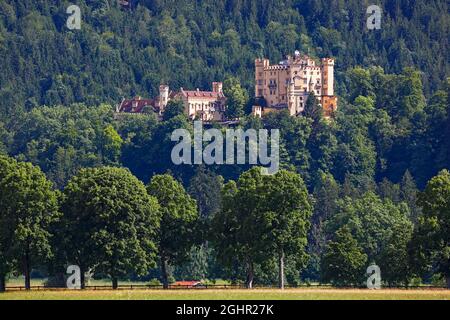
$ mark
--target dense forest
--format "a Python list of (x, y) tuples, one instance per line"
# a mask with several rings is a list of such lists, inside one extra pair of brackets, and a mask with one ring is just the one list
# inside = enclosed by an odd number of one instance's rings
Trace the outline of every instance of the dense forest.
[[(378, 1), (383, 10), (381, 30), (367, 30), (366, 25), (368, 1), (262, 0), (195, 1), (183, 0), (132, 1), (131, 9), (120, 7), (116, 1), (77, 1), (82, 13), (82, 30), (68, 30), (66, 25), (68, 1), (0, 1), (0, 152), (21, 162), (29, 162), (40, 168), (57, 192), (68, 194), (79, 179), (93, 179), (81, 168), (124, 167), (147, 186), (148, 193), (162, 202), (151, 182), (164, 174), (175, 177), (172, 187), (186, 190), (185, 203), (195, 198), (198, 217), (194, 219), (191, 205), (187, 210), (196, 224), (197, 236), (181, 258), (167, 250), (166, 271), (178, 278), (216, 278), (243, 279), (245, 272), (214, 252), (227, 244), (225, 239), (216, 239), (208, 233), (224, 225), (220, 219), (245, 213), (236, 211), (235, 203), (252, 195), (245, 190), (245, 181), (251, 173), (250, 166), (174, 166), (170, 159), (172, 130), (180, 128), (193, 129), (185, 115), (174, 112), (161, 121), (153, 114), (115, 116), (113, 107), (125, 96), (155, 97), (162, 82), (173, 88), (209, 88), (211, 81), (239, 84), (247, 97), (254, 96), (254, 58), (264, 56), (276, 62), (297, 49), (316, 58), (331, 56), (336, 59), (336, 87), (340, 106), (332, 121), (324, 119), (316, 102), (312, 98), (303, 117), (291, 117), (284, 112), (270, 114), (261, 119), (248, 115), (253, 100), (249, 97), (241, 106), (245, 114), (238, 125), (243, 128), (281, 129), (280, 168), (301, 175), (301, 195), (308, 194), (311, 214), (301, 218), (310, 221), (306, 253), (310, 257), (291, 255), (286, 257), (286, 278), (291, 284), (306, 279), (339, 283), (327, 268), (332, 265), (340, 245), (355, 250), (360, 266), (376, 260), (399, 266), (390, 276), (393, 284), (404, 283), (412, 278), (407, 250), (419, 236), (428, 204), (419, 198), (427, 183), (442, 170), (450, 168), (450, 90), (448, 56), (450, 25), (447, 1), (401, 0)], [(277, 276), (277, 257), (255, 257), (254, 274), (256, 283), (271, 283)], [(428, 281), (438, 266), (432, 265), (424, 279)], [(247, 257), (245, 252), (228, 251), (237, 257)], [(137, 189), (143, 187), (132, 178), (126, 176)], [(254, 207), (248, 217), (265, 210)], [(40, 270), (50, 270), (47, 261)], [(160, 276), (159, 270), (147, 277)], [(396, 263), (394, 257), (405, 258)], [(346, 279), (345, 284), (358, 282)]]
[(449, 71), (448, 60), (448, 46), (449, 22), (447, 1), (395, 0), (380, 1), (383, 12), (381, 30), (370, 31), (366, 27), (368, 1), (350, 0), (261, 0), (194, 1), (190, 0), (133, 0), (133, 10), (121, 10), (115, 0), (90, 1), (76, 1), (82, 11), (82, 30), (69, 30), (66, 26), (68, 1), (15, 1), (5, 0), (0, 3), (0, 47), (2, 72), (0, 76), (2, 115), (30, 109), (38, 105), (54, 105), (81, 102), (91, 105), (104, 102), (117, 103), (121, 98), (137, 95), (154, 97), (160, 82), (168, 83), (172, 88), (209, 88), (210, 82), (224, 79), (230, 75), (237, 76), (248, 90), (252, 91), (254, 58), (262, 55), (276, 62), (297, 49), (316, 57), (335, 56), (337, 63), (337, 89), (342, 96), (348, 93), (344, 73), (350, 66), (380, 66), (388, 73), (400, 73), (407, 66), (421, 71), (424, 91), (427, 95), (441, 87)]

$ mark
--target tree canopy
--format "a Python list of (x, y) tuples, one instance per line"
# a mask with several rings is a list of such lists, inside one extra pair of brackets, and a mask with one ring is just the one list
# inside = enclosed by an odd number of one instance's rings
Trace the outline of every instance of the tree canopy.
[(419, 216), (418, 224), (416, 226), (413, 240), (411, 244), (413, 266), (419, 274), (435, 269), (443, 274), (447, 281), (447, 286), (450, 287), (450, 232), (449, 228), (450, 224), (450, 174), (447, 170), (443, 170), (429, 181), (424, 191), (419, 197), (419, 203), (423, 209), (423, 214)]
[(53, 256), (53, 249), (50, 242), (52, 235), (50, 231), (51, 225), (57, 221), (60, 215), (58, 206), (57, 195), (51, 184), (39, 168), (28, 163), (20, 162), (5, 156), (0, 156), (0, 279), (0, 291), (4, 291), (5, 278), (8, 273), (16, 270), (25, 275), (25, 287), (29, 290), (31, 269), (36, 263), (46, 263)]
[(157, 233), (159, 229), (160, 219), (159, 204), (155, 198), (147, 194), (144, 184), (138, 180), (125, 169), (109, 167), (83, 169), (69, 181), (63, 192), (62, 209), (64, 214), (61, 224), (61, 232), (64, 232), (64, 252), (67, 260), (78, 265), (82, 273), (82, 286), (84, 286), (84, 273), (91, 270), (102, 272), (110, 277), (113, 283), (113, 287), (117, 288), (118, 279), (131, 273), (145, 275), (151, 267), (155, 267), (157, 248)]
[(180, 182), (176, 181), (172, 176), (165, 174), (163, 175), (155, 175), (147, 186), (148, 193), (156, 198), (160, 204), (161, 224), (158, 236), (158, 242), (159, 254), (163, 285), (167, 288), (168, 284), (168, 265), (182, 262), (187, 259), (188, 253), (193, 243), (195, 233), (200, 231), (195, 229), (198, 216), (196, 201), (190, 197)]

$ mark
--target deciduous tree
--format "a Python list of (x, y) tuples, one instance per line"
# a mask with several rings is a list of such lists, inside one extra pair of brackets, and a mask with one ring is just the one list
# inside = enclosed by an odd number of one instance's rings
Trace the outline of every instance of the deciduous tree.
[(411, 250), (412, 264), (416, 272), (423, 275), (428, 271), (436, 270), (442, 273), (446, 279), (448, 288), (450, 288), (450, 173), (446, 170), (442, 170), (439, 174), (431, 179), (428, 183), (423, 193), (420, 194), (418, 203), (422, 208), (423, 214), (419, 216), (411, 245)]
[(264, 187), (263, 178), (260, 167), (254, 167), (240, 176), (237, 182), (231, 181), (226, 184), (223, 191), (223, 199), (222, 210), (214, 216), (213, 225), (213, 242), (215, 246), (219, 261), (226, 267), (231, 268), (236, 268), (237, 263), (241, 265), (245, 271), (246, 279), (245, 281), (247, 288), (252, 288), (255, 276), (255, 265), (263, 262), (271, 258), (271, 253), (267, 250), (269, 247), (266, 235), (267, 227), (264, 215), (262, 213), (262, 201), (263, 197), (261, 192)]
[(367, 256), (359, 245), (357, 240), (352, 235), (348, 227), (344, 227), (337, 230), (333, 239), (328, 243), (321, 262), (322, 281), (330, 282), (337, 286), (361, 285), (367, 261)]
[(163, 120), (167, 121), (168, 120), (180, 115), (184, 115), (184, 105), (182, 100), (180, 99), (176, 99), (174, 100), (169, 100), (166, 107), (165, 107), (163, 115)]
[(168, 275), (168, 265), (178, 263), (185, 261), (194, 241), (194, 234), (198, 231), (195, 229), (198, 216), (197, 207), (196, 203), (185, 190), (180, 182), (176, 180), (170, 174), (154, 175), (147, 187), (148, 193), (158, 199), (160, 205), (161, 221), (161, 225), (158, 236), (158, 245), (162, 280), (164, 288), (168, 288), (169, 284)]
[(59, 216), (56, 192), (53, 190), (52, 183), (48, 181), (46, 177), (39, 168), (29, 163), (18, 162), (11, 158), (4, 156), (0, 156), (0, 277), (0, 292), (5, 286), (5, 275), (14, 268), (23, 272), (25, 279), (25, 288), (30, 290), (30, 276), (33, 265), (38, 262), (46, 262), (52, 255), (52, 249), (50, 245), (50, 225), (58, 220)]
[(411, 238), (413, 227), (412, 223), (409, 219), (409, 209), (405, 203), (395, 204), (389, 199), (382, 200), (372, 192), (368, 192), (359, 198), (355, 199), (346, 198), (338, 201), (338, 208), (336, 214), (326, 221), (327, 235), (332, 236), (338, 230), (345, 227), (351, 232), (353, 237), (366, 255), (369, 263), (374, 263), (380, 266), (382, 270), (391, 268), (394, 263), (397, 269), (402, 272), (390, 272), (387, 280), (392, 284), (405, 284), (410, 277), (408, 265), (407, 245)]
[(64, 214), (60, 230), (65, 234), (63, 246), (68, 263), (77, 264), (81, 270), (81, 286), (85, 287), (84, 273), (89, 270), (106, 274), (110, 276), (114, 290), (118, 285), (118, 279), (132, 272), (141, 275), (145, 275), (150, 267), (154, 267), (157, 250), (156, 241), (160, 220), (159, 205), (155, 198), (147, 194), (144, 184), (125, 169), (109, 167), (83, 169), (70, 180), (63, 193), (62, 210)]
[(284, 286), (285, 277), (284, 273), (286, 256), (291, 256), (296, 263), (299, 269), (305, 266), (307, 259), (306, 249), (307, 240), (307, 236), (310, 226), (310, 220), (312, 212), (312, 207), (306, 187), (302, 179), (298, 174), (284, 170), (282, 170), (273, 175), (264, 177), (264, 190), (260, 191), (263, 196), (261, 210), (260, 214), (264, 216), (266, 220), (268, 231), (267, 237), (271, 244), (272, 249), (278, 257), (279, 279), (279, 286), (282, 290)]
[(224, 83), (224, 93), (227, 99), (227, 107), (226, 114), (228, 118), (233, 119), (242, 117), (244, 114), (244, 108), (249, 98), (246, 90), (241, 87), (240, 81), (236, 78), (227, 78)]

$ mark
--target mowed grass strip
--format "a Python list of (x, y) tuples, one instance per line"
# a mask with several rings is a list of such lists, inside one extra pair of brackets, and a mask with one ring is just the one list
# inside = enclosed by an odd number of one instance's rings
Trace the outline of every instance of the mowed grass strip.
[(416, 290), (394, 289), (371, 290), (365, 289), (301, 289), (284, 289), (286, 290), (273, 289), (233, 290), (235, 289), (221, 290), (212, 289), (204, 290), (94, 290), (32, 291), (26, 292), (22, 291), (11, 291), (0, 294), (0, 300), (249, 300), (253, 299), (258, 300), (450, 300), (450, 290), (428, 289)]

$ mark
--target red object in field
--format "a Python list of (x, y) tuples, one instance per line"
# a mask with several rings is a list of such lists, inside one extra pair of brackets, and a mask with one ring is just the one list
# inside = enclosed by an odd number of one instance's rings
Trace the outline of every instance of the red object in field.
[(198, 281), (178, 281), (174, 283), (171, 285), (176, 286), (182, 286), (187, 288), (191, 288), (196, 286), (200, 284), (202, 282)]

